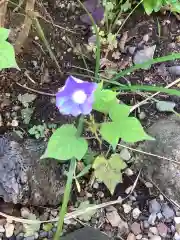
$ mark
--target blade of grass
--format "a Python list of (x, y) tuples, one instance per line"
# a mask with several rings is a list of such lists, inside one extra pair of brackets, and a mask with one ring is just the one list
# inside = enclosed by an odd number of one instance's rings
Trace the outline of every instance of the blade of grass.
[(124, 76), (130, 73), (135, 71), (136, 70), (141, 69), (153, 64), (164, 62), (177, 59), (180, 59), (180, 53), (175, 53), (165, 56), (156, 58), (146, 62), (142, 64), (138, 64), (131, 67), (119, 73), (113, 78), (112, 77), (112, 81), (115, 81)]
[[(138, 90), (142, 91), (155, 92), (159, 92), (166, 93), (170, 95), (180, 96), (180, 91), (175, 89), (168, 89), (164, 87), (153, 86), (145, 85), (123, 85), (120, 83), (116, 81), (114, 81), (103, 79), (104, 82), (108, 82), (109, 84), (113, 84), (119, 86), (119, 90), (122, 91), (120, 90), (127, 91), (125, 90), (130, 91), (140, 91)], [(118, 92), (117, 94), (119, 94)]]
[(99, 34), (96, 23), (95, 22), (92, 16), (84, 5), (80, 0), (77, 0), (82, 7), (88, 15), (91, 21), (95, 31), (96, 35), (96, 61), (95, 74), (95, 78), (99, 80), (99, 76), (100, 62), (100, 39)]

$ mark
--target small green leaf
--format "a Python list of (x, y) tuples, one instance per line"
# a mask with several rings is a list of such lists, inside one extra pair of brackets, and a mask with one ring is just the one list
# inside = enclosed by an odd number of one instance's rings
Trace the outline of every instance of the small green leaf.
[[(23, 223), (23, 226), (25, 234), (24, 235), (25, 237), (34, 236), (35, 233), (39, 231), (40, 227), (40, 223), (27, 224)], [(32, 220), (39, 220), (37, 219), (35, 214), (30, 213), (27, 217), (27, 219)]]
[(122, 120), (117, 127), (117, 131), (119, 131), (119, 137), (122, 138), (123, 141), (127, 142), (132, 143), (145, 140), (154, 140), (154, 138), (153, 138), (147, 134), (145, 132), (141, 124), (137, 118), (133, 117), (129, 117), (127, 118)]
[[(92, 211), (88, 211), (84, 214), (82, 214), (78, 217), (80, 220), (87, 221), (87, 222), (91, 220), (92, 216), (96, 213), (96, 210), (90, 210)], [(94, 206), (94, 204), (90, 204), (89, 201), (83, 201), (85, 202), (81, 202), (78, 208), (77, 209), (77, 210), (82, 211), (82, 210), (86, 210), (86, 209)]]
[(8, 42), (5, 40), (7, 39), (9, 34), (9, 30), (4, 28), (0, 28), (0, 70), (6, 68), (15, 68), (19, 69), (16, 62), (15, 58), (15, 54), (13, 46)]
[(124, 104), (118, 104), (117, 101), (115, 105), (114, 103), (110, 109), (109, 114), (110, 118), (114, 121), (119, 121), (123, 118), (125, 117), (127, 118), (129, 116), (131, 108), (132, 107)]
[(44, 223), (42, 228), (43, 228), (44, 231), (48, 232), (53, 228), (53, 224), (51, 223)]
[(69, 124), (65, 124), (56, 130), (52, 135), (49, 140), (47, 148), (44, 154), (41, 158), (41, 159), (46, 158), (53, 158), (59, 160), (68, 160), (74, 157), (79, 160), (81, 160), (87, 151), (88, 150), (88, 146), (87, 142), (84, 138), (76, 136), (77, 130), (73, 125)]
[(122, 175), (121, 171), (127, 166), (126, 163), (122, 160), (121, 160), (119, 155), (117, 154), (115, 154), (111, 156), (109, 160), (107, 160), (103, 157), (105, 156), (98, 156), (95, 160), (93, 164), (94, 171), (95, 175), (96, 178), (104, 183), (110, 191), (112, 195), (114, 192), (114, 190), (116, 186), (119, 182), (122, 182)]
[(108, 113), (111, 105), (112, 104), (117, 101), (116, 97), (116, 93), (112, 91), (107, 89), (103, 89), (103, 90), (99, 88), (98, 87), (94, 94), (94, 100), (93, 109), (100, 112), (104, 113)]
[(29, 103), (33, 102), (36, 98), (37, 96), (34, 94), (24, 93), (26, 94), (21, 95), (23, 94), (19, 94), (18, 96), (18, 100), (22, 103), (24, 107), (28, 107), (29, 105)]
[(110, 144), (111, 144), (114, 149), (115, 149), (119, 141), (119, 131), (117, 129), (117, 123), (113, 122), (106, 122), (101, 124), (100, 133), (101, 134), (103, 139), (105, 140)]

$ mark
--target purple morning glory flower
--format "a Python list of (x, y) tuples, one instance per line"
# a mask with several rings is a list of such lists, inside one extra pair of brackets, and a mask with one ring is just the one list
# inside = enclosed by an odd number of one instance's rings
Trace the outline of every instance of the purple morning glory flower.
[(72, 76), (69, 76), (66, 81), (65, 85), (56, 95), (56, 105), (61, 113), (65, 115), (70, 115), (77, 116), (81, 114), (85, 115), (89, 114), (92, 110), (92, 105), (94, 100), (93, 96), (95, 91), (97, 87), (97, 84), (95, 83), (84, 81), (81, 80)]
[[(103, 18), (104, 16), (104, 9), (98, 0), (88, 0), (84, 2), (84, 5), (89, 12), (92, 16), (96, 24), (99, 24)], [(88, 14), (82, 14), (84, 15), (80, 16), (81, 21), (86, 24), (91, 26), (92, 24), (91, 20), (90, 19)]]

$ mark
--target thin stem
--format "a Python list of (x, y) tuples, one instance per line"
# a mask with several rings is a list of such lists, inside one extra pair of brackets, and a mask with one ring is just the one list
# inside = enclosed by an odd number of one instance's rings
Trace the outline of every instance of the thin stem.
[(60, 212), (59, 217), (57, 228), (57, 230), (54, 237), (54, 240), (60, 240), (60, 236), (63, 228), (64, 218), (67, 211), (67, 206), (69, 201), (72, 185), (74, 173), (76, 166), (76, 159), (74, 158), (73, 157), (70, 161), (70, 165), (67, 179), (66, 184), (63, 200), (62, 207)]
[[(71, 190), (72, 188), (72, 184), (74, 177), (74, 173), (76, 169), (76, 159), (74, 158), (73, 157), (70, 161), (70, 165), (67, 178), (65, 190), (64, 194), (63, 201), (60, 213), (59, 214), (59, 218), (57, 228), (57, 230), (54, 237), (54, 240), (60, 240), (61, 235), (63, 227), (64, 219), (67, 212), (67, 208), (70, 197)], [(79, 121), (77, 129), (77, 136), (80, 136), (83, 130), (84, 117), (82, 115), (79, 119)]]
[(100, 62), (100, 39), (98, 29), (96, 24), (92, 16), (84, 5), (80, 0), (77, 0), (84, 10), (85, 10), (89, 17), (91, 21), (95, 31), (96, 35), (96, 47), (97, 45), (96, 52), (96, 61), (95, 74), (95, 78), (99, 80), (99, 76)]

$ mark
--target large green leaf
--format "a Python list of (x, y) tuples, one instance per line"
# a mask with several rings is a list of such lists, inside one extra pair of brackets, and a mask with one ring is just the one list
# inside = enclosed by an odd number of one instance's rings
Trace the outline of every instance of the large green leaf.
[(98, 180), (102, 181), (107, 186), (111, 193), (112, 195), (116, 186), (119, 182), (122, 182), (122, 175), (121, 171), (125, 168), (126, 168), (126, 163), (122, 160), (118, 154), (115, 154), (111, 156), (109, 160), (105, 159), (105, 157), (103, 156), (98, 156), (95, 160), (93, 164), (93, 165), (95, 176)]
[(93, 109), (100, 112), (104, 113), (108, 113), (111, 106), (113, 104), (117, 101), (116, 97), (116, 93), (111, 90), (106, 89), (102, 89), (98, 88), (97, 89), (94, 94), (94, 100)]
[(15, 54), (13, 46), (8, 42), (6, 40), (8, 36), (9, 32), (10, 31), (4, 28), (0, 28), (0, 70), (4, 69), (5, 68), (15, 68), (19, 69), (16, 62), (15, 58)]
[(127, 118), (122, 120), (119, 124), (118, 129), (119, 133), (119, 137), (122, 138), (123, 141), (127, 142), (132, 143), (144, 140), (154, 140), (154, 138), (153, 138), (146, 133), (143, 128), (141, 124), (137, 118), (133, 117), (129, 117)]
[(131, 108), (132, 107), (124, 104), (120, 104), (116, 103), (117, 104), (112, 104), (114, 105), (110, 108), (109, 113), (110, 118), (114, 121), (119, 121), (123, 118), (125, 117), (126, 118), (129, 116)]
[(50, 138), (48, 144), (47, 148), (44, 154), (41, 158), (53, 158), (61, 161), (62, 160), (68, 160), (74, 157), (79, 160), (83, 158), (83, 157), (87, 151), (88, 147), (87, 141), (84, 138), (76, 136), (77, 130), (74, 126), (70, 124), (66, 124), (56, 130)]
[(121, 139), (126, 142), (132, 143), (145, 140), (154, 140), (154, 138), (153, 138), (147, 134), (146, 133), (140, 123), (139, 120), (133, 117), (125, 117), (121, 119), (118, 120), (120, 121), (115, 121), (103, 123), (101, 125), (100, 131), (102, 138), (110, 144), (111, 144), (114, 150), (117, 145), (119, 141), (119, 139)]

